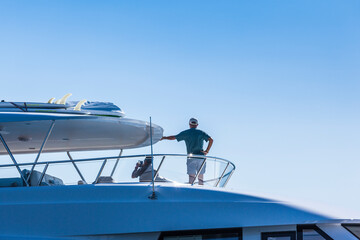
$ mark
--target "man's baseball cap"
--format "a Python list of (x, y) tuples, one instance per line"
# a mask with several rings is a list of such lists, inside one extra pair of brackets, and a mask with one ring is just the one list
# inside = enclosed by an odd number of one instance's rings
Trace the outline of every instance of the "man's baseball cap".
[(189, 120), (189, 124), (192, 125), (198, 125), (198, 120), (194, 118), (192, 118)]

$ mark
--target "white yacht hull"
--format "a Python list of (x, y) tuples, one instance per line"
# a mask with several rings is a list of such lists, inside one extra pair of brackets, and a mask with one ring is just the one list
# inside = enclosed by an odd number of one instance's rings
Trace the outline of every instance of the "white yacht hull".
[(149, 199), (153, 189), (147, 184), (108, 184), (69, 186), (35, 187), (26, 187), (4, 188), (0, 189), (0, 236), (17, 236), (71, 238), (78, 239), (86, 236), (101, 239), (99, 236), (116, 236), (121, 240), (120, 236), (136, 237), (142, 234), (144, 240), (147, 235), (153, 239), (158, 239), (160, 232), (200, 229), (214, 229), (299, 224), (307, 222), (316, 222), (328, 220), (328, 217), (309, 212), (283, 204), (269, 200), (211, 188), (179, 186), (169, 183), (156, 186), (156, 200)]

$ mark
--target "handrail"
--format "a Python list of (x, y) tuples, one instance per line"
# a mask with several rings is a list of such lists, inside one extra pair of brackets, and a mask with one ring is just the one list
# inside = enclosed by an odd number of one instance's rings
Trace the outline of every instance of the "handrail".
[[(219, 160), (223, 161), (227, 163), (228, 162), (232, 165), (233, 169), (235, 169), (235, 165), (230, 161), (225, 159), (216, 157), (200, 155), (196, 155), (176, 154), (155, 154), (152, 156), (156, 157), (160, 156), (175, 157), (182, 157), (203, 158), (208, 158), (214, 160)], [(94, 158), (78, 159), (74, 159), (73, 162), (81, 162), (96, 161), (100, 161), (106, 159), (111, 160), (109, 159), (126, 158), (136, 158), (149, 156), (151, 155), (146, 154), (142, 154), (140, 155), (136, 155), (120, 156), (106, 157)], [(49, 164), (70, 163), (73, 161), (69, 160), (58, 160), (56, 161), (48, 161), (33, 163), (34, 162), (29, 163), (25, 163), (9, 164), (0, 165), (0, 168), (5, 167), (23, 166), (42, 165), (49, 163)]]
[[(148, 154), (121, 156), (103, 157), (93, 158), (77, 159), (73, 159), (69, 153), (68, 154), (69, 159), (65, 160), (61, 160), (37, 162), (17, 163), (0, 165), (0, 169), (8, 167), (16, 167), (19, 171), (20, 167), (25, 168), (30, 165), (32, 170), (37, 166), (43, 166), (44, 164), (44, 169), (41, 175), (38, 185), (40, 185), (42, 180), (49, 165), (59, 164), (70, 163), (72, 164), (84, 183), (87, 184), (80, 170), (77, 166), (76, 163), (92, 162), (99, 161), (103, 162), (97, 175), (93, 184), (98, 184), (103, 171), (106, 164), (109, 160), (116, 160), (116, 164), (112, 170), (112, 174), (120, 160), (128, 159), (141, 158), (151, 156)], [(181, 154), (154, 154), (153, 157), (161, 157), (161, 160), (157, 170), (153, 177), (153, 179), (155, 182), (161, 167), (166, 157), (181, 157), (203, 159), (203, 161), (194, 178), (190, 184), (191, 186), (195, 184), (196, 179), (199, 177), (200, 173), (205, 166), (205, 163), (209, 161), (217, 163), (226, 164), (225, 169), (216, 177), (212, 179), (199, 179), (199, 184), (211, 181), (215, 181), (215, 187), (219, 186), (222, 187), (226, 185), (231, 177), (235, 169), (235, 165), (230, 161), (222, 158), (200, 155), (191, 155)], [(19, 173), (22, 175), (22, 172)]]

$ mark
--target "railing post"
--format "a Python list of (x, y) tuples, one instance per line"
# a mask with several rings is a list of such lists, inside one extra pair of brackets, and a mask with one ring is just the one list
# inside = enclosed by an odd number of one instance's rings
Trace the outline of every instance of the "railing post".
[(96, 178), (94, 182), (94, 184), (97, 184), (99, 177), (100, 177), (103, 170), (107, 161), (107, 159), (104, 159), (104, 161), (102, 165)]
[(49, 164), (48, 162), (45, 166), (40, 178), (37, 184), (37, 186), (41, 186), (40, 185), (44, 177), (45, 173), (47, 170)]
[(153, 181), (155, 181), (159, 173), (159, 171), (165, 158), (165, 157), (164, 155), (158, 167), (155, 175), (153, 179)]
[(72, 157), (73, 156), (71, 156), (69, 151), (67, 151), (67, 154), (69, 158), (74, 166), (74, 167), (78, 173), (80, 177), (85, 184), (87, 184), (87, 183), (81, 172), (78, 168)]
[(230, 163), (227, 163), (227, 164), (222, 174), (219, 179), (215, 185), (215, 187), (217, 187), (224, 175)]
[(30, 179), (35, 167), (42, 152), (43, 148), (45, 145), (51, 133), (55, 123), (55, 120), (51, 120), (52, 122), (45, 138), (40, 148), (37, 156), (34, 162), (34, 164), (31, 169), (31, 170), (27, 179), (28, 182), (29, 180)]
[(117, 159), (113, 169), (110, 175), (110, 177), (113, 177), (113, 175), (116, 169), (119, 162), (121, 156), (123, 152), (123, 149), (121, 149), (119, 156)]
[(3, 145), (7, 151), (14, 164), (18, 171), (23, 181), (25, 182), (26, 186), (29, 186), (29, 184), (27, 180), (22, 173), (21, 170), (18, 165), (10, 149), (6, 143), (6, 142), (2, 135), (0, 133), (0, 138)]
[(191, 186), (193, 186), (195, 182), (195, 181), (198, 177), (200, 174), (200, 173), (202, 170), (205, 164), (206, 160), (205, 156), (204, 159), (200, 167), (200, 168), (196, 174), (194, 179), (192, 183), (191, 182)]
[(234, 168), (230, 173), (226, 181), (222, 187), (225, 187), (226, 186), (234, 171)]

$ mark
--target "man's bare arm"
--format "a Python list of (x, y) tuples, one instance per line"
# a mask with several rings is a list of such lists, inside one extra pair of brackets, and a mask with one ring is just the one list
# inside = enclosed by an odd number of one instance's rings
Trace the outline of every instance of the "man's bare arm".
[(159, 140), (165, 140), (163, 139), (170, 140), (174, 140), (177, 138), (174, 136), (166, 136), (168, 137), (164, 136)]
[(209, 143), (206, 150), (202, 152), (206, 155), (207, 155), (211, 148), (213, 143), (213, 140), (210, 136), (208, 140), (209, 142)]

